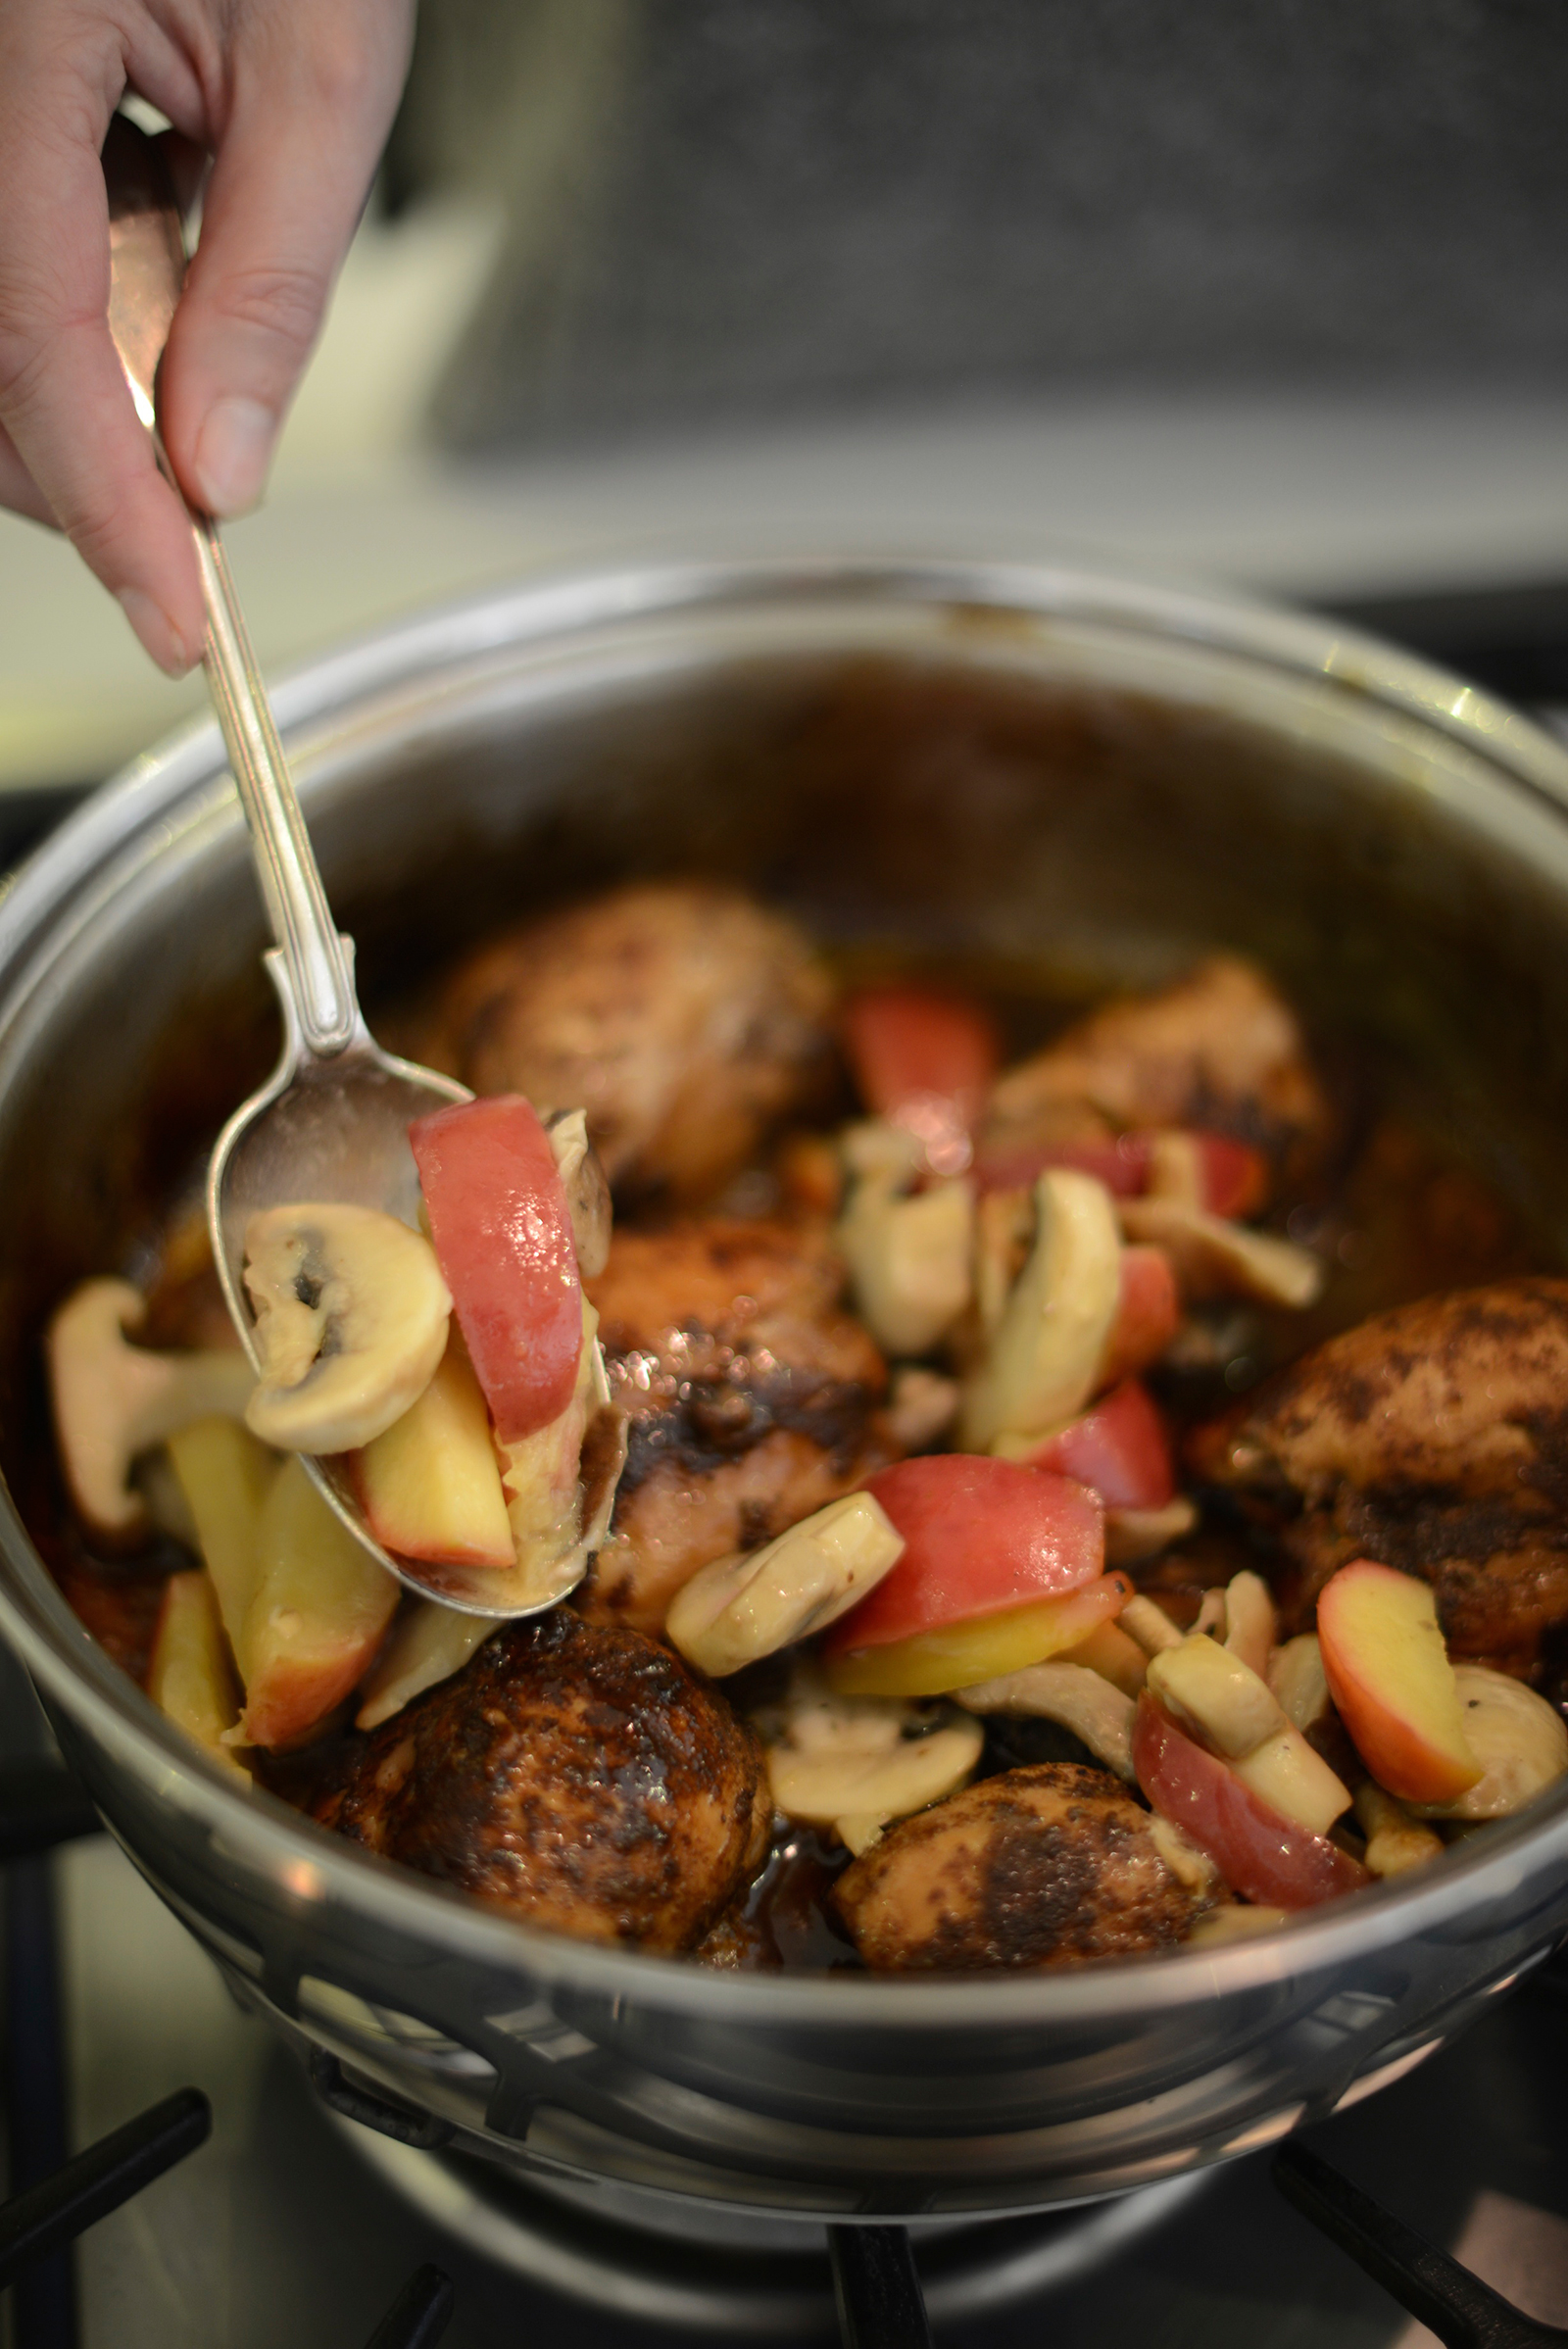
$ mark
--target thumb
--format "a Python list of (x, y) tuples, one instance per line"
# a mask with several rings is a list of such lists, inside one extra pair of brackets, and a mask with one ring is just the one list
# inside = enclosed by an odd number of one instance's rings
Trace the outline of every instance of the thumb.
[(270, 47), (235, 62), (233, 100), (206, 195), (201, 237), (168, 345), (160, 379), (160, 412), (166, 446), (182, 486), (195, 503), (220, 518), (242, 513), (259, 501), (285, 412), (316, 339), (339, 265), (352, 237), (399, 93), (408, 48), (408, 11), (379, 3), (274, 13)]

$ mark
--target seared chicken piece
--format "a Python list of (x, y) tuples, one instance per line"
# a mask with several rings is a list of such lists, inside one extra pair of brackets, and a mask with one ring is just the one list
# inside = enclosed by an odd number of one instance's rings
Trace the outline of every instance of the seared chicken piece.
[(1432, 1583), (1445, 1634), (1455, 1652), (1529, 1673), (1545, 1632), (1568, 1619), (1568, 1282), (1538, 1276), (1432, 1297), (1382, 1314), (1318, 1347), (1260, 1387), (1248, 1401), (1192, 1439), (1188, 1453), (1200, 1478), (1241, 1494), (1254, 1516), (1273, 1528), (1296, 1574), (1284, 1592), (1292, 1630), (1309, 1628), (1317, 1592), (1338, 1567), (1362, 1554)]
[(446, 1054), (457, 1073), (478, 1093), (522, 1092), (541, 1112), (581, 1106), (612, 1184), (626, 1193), (660, 1191), (684, 1201), (707, 1196), (753, 1157), (768, 1128), (813, 1092), (827, 1063), (830, 982), (799, 929), (734, 888), (684, 882), (630, 886), (512, 932), (462, 964), (446, 987), (439, 1013)]
[(606, 1272), (587, 1287), (597, 1308), (613, 1402), (631, 1421), (628, 1457), (618, 1490), (612, 1535), (578, 1602), (588, 1616), (661, 1630), (673, 1595), (701, 1566), (734, 1551), (755, 1548), (857, 1485), (899, 1452), (877, 1410), (887, 1385), (884, 1361), (862, 1327), (838, 1306), (843, 1269), (821, 1232), (768, 1222), (704, 1218), (656, 1233), (616, 1232)]
[(1326, 1136), (1329, 1112), (1294, 1014), (1260, 970), (1237, 957), (1213, 956), (1188, 977), (1158, 993), (1111, 1003), (1077, 1024), (1046, 1050), (1004, 1074), (994, 1091), (979, 1146), (989, 1153), (1027, 1149), (1046, 1142), (1081, 1140), (1134, 1128), (1188, 1127), (1226, 1133), (1260, 1147), (1281, 1160), (1308, 1161)]
[(990, 1779), (889, 1830), (839, 1878), (830, 1897), (865, 1964), (874, 1971), (1061, 1967), (1165, 1947), (1179, 1940), (1221, 1890), (1207, 1863), (1178, 1833), (1141, 1807), (1106, 1771), (1058, 1762), (1014, 1770)]
[(634, 1632), (595, 1628), (562, 1607), (507, 1628), (484, 1644), (468, 1667), (383, 1724), (358, 1752), (347, 1777), (312, 1806), (318, 1820), (363, 1845), (506, 1910), (531, 1925), (584, 1938), (672, 1953), (695, 1946), (765, 1853), (771, 1809), (757, 1741), (717, 1693), (701, 1684), (676, 1655)]

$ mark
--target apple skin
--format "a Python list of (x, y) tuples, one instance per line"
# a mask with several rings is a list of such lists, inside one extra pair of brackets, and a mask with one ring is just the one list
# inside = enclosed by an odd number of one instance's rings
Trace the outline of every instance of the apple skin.
[[(1134, 1198), (1145, 1194), (1152, 1149), (1159, 1136), (1152, 1132), (1127, 1132), (1113, 1141), (1014, 1147), (981, 1151), (975, 1162), (974, 1177), (981, 1192), (1031, 1187), (1046, 1167), (1062, 1166), (1094, 1175), (1117, 1198)], [(1262, 1153), (1248, 1145), (1217, 1134), (1183, 1129), (1197, 1148), (1202, 1207), (1223, 1219), (1246, 1219), (1260, 1210), (1269, 1191), (1269, 1165)]]
[(1027, 1455), (1026, 1465), (1062, 1474), (1099, 1493), (1108, 1509), (1160, 1509), (1170, 1502), (1175, 1493), (1175, 1476), (1170, 1438), (1161, 1414), (1142, 1383), (1131, 1378)]
[(253, 1744), (277, 1749), (302, 1742), (354, 1688), (375, 1656), (400, 1595), (400, 1587), (338, 1522), (295, 1456), (285, 1460), (266, 1497), (258, 1530), (259, 1579), (247, 1615), (238, 1657), (246, 1687), (245, 1737)]
[(1121, 1283), (1117, 1310), (1096, 1384), (1099, 1391), (1116, 1386), (1158, 1361), (1175, 1336), (1180, 1319), (1180, 1301), (1172, 1263), (1163, 1249), (1149, 1244), (1124, 1246), (1121, 1258)]
[(406, 1414), (351, 1459), (350, 1471), (369, 1528), (383, 1547), (396, 1556), (424, 1561), (505, 1569), (514, 1564), (514, 1551), (498, 1459), (483, 1395), (460, 1341), (453, 1339), (428, 1387)]
[(409, 1129), (433, 1245), (466, 1348), (501, 1442), (518, 1442), (560, 1417), (573, 1397), (582, 1346), (581, 1294), (574, 1240), (564, 1190), (547, 1133), (530, 1103), (520, 1096), (493, 1096), (440, 1110), (414, 1122)]
[(912, 987), (867, 986), (852, 993), (840, 1010), (841, 1035), (858, 1092), (872, 1114), (903, 1126), (953, 1154), (943, 1171), (959, 1172), (969, 1157), (964, 1141), (981, 1110), (1001, 1058), (996, 1024), (982, 1007), (966, 1000)]
[(1317, 1631), (1324, 1673), (1340, 1718), (1372, 1777), (1389, 1792), (1406, 1801), (1431, 1804), (1451, 1801), (1477, 1783), (1483, 1772), (1465, 1737), (1461, 1705), (1428, 1584), (1362, 1558), (1338, 1570), (1318, 1595)]
[(985, 1615), (1060, 1595), (1096, 1579), (1103, 1570), (1103, 1510), (1098, 1495), (1066, 1477), (977, 1454), (950, 1453), (909, 1458), (873, 1475), (865, 1486), (906, 1542), (895, 1567), (827, 1634), (827, 1655), (886, 1645)]
[(1181, 1829), (1210, 1857), (1232, 1889), (1253, 1901), (1293, 1910), (1306, 1908), (1372, 1883), (1369, 1873), (1330, 1840), (1289, 1821), (1245, 1786), (1228, 1765), (1188, 1738), (1146, 1689), (1138, 1700), (1133, 1733), (1133, 1761), (1139, 1785), (1154, 1809)]

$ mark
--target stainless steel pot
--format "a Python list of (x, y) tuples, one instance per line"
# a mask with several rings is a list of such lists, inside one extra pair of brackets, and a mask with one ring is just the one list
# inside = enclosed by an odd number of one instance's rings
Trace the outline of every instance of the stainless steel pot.
[[(389, 633), (298, 673), (276, 697), (333, 902), (357, 933), (371, 1000), (508, 908), (628, 872), (701, 869), (749, 877), (838, 940), (885, 941), (1011, 971), (1151, 978), (1217, 940), (1263, 954), (1311, 1013), (1361, 1027), (1449, 1101), (1455, 1127), (1553, 1233), (1568, 1068), (1568, 758), (1530, 725), (1450, 678), (1315, 621), (1218, 597), (1144, 588), (1062, 567), (843, 563), (613, 572), (500, 594)], [(923, 1981), (729, 1976), (535, 1934), (222, 1785), (82, 1631), (40, 1559), (50, 1521), (36, 1366), (38, 1317), (69, 1280), (122, 1259), (160, 1188), (250, 1083), (272, 1039), (257, 965), (262, 923), (216, 727), (180, 734), (97, 797), (32, 860), (0, 907), (0, 1611), (77, 1769), (134, 1861), (252, 2002), (343, 2086), (404, 2111), (403, 2129), (528, 2169), (777, 2213), (879, 2216), (995, 2212), (1112, 2191), (1254, 2147), (1405, 2068), (1502, 1987), (1568, 1924), (1568, 1787), (1409, 1884), (1376, 1889), (1255, 1943), (1046, 1977)]]

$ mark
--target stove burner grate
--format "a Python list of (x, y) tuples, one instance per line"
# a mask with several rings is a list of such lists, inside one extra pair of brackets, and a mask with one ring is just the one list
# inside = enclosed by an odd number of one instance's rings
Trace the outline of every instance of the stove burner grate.
[(1304, 2144), (1291, 2142), (1274, 2156), (1273, 2175), (1280, 2191), (1449, 2349), (1565, 2349), (1568, 2331), (1525, 2316), (1465, 2268), (1395, 2217)]
[[(5, 1988), (5, 2072), (11, 2196), (0, 2205), (0, 2289), (15, 2286), (12, 2332), (15, 2349), (75, 2349), (75, 2296), (69, 2248), (75, 2238), (201, 2146), (211, 2133), (212, 2113), (207, 2097), (194, 2087), (175, 2092), (73, 2157), (63, 2159), (66, 2141), (65, 2053), (60, 2012), (54, 1909), (45, 1854), (55, 1845), (100, 1829), (98, 1818), (71, 1775), (55, 1765), (30, 1761), (0, 1766), (0, 1863), (8, 1863), (4, 1883)], [(367, 2344), (367, 2349), (435, 2349), (454, 2311), (454, 2287), (442, 2270), (425, 2265), (407, 2280)]]

